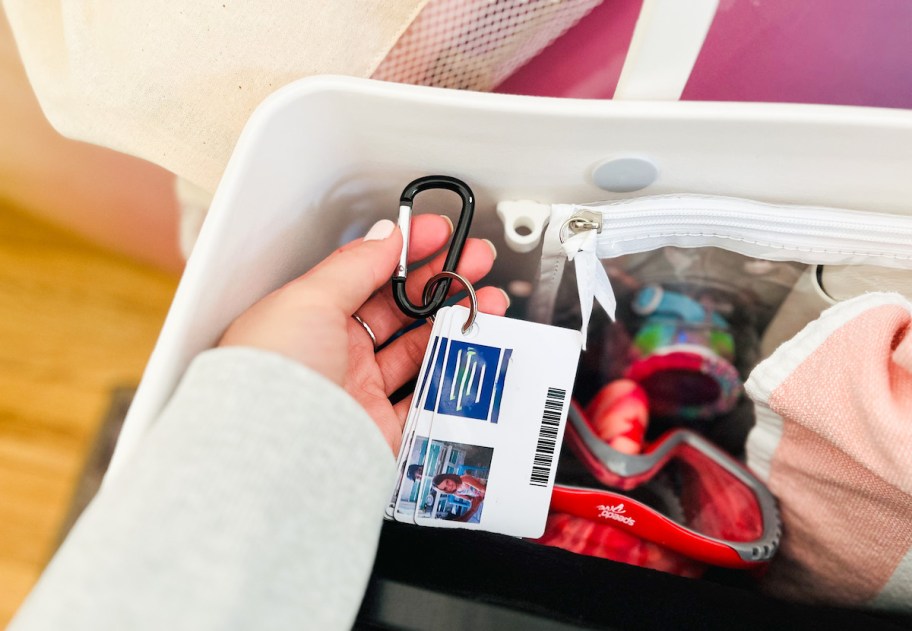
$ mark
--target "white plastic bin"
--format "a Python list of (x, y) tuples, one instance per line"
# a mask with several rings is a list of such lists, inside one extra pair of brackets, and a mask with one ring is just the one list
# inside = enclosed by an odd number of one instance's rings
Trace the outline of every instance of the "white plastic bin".
[[(502, 284), (514, 278), (535, 279), (538, 254), (515, 254), (502, 244), (502, 227), (493, 210), (497, 200), (532, 199), (542, 202), (581, 202), (665, 193), (695, 193), (738, 196), (766, 202), (828, 206), (902, 214), (912, 213), (912, 111), (828, 106), (677, 102), (583, 101), (471, 93), (333, 77), (318, 77), (293, 83), (268, 98), (251, 117), (233, 154), (125, 423), (109, 473), (114, 476), (163, 407), (192, 357), (215, 343), (227, 325), (247, 307), (383, 217), (395, 218), (403, 185), (425, 174), (448, 174), (465, 180), (474, 190), (479, 201), (471, 235), (493, 239), (501, 254), (487, 282)], [(599, 189), (590, 178), (593, 167), (608, 158), (645, 157), (656, 165), (659, 177), (647, 189), (618, 195)], [(434, 192), (420, 198), (416, 213), (433, 205)], [(445, 208), (458, 210), (450, 199)]]

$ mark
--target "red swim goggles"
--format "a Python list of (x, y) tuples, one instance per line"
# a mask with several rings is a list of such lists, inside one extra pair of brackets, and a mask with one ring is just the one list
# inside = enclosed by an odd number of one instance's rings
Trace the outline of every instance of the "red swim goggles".
[(551, 511), (580, 517), (598, 523), (609, 524), (641, 539), (652, 542), (692, 559), (719, 566), (745, 569), (768, 562), (777, 550), (781, 534), (781, 527), (776, 501), (764, 484), (733, 458), (697, 433), (683, 429), (670, 430), (637, 455), (624, 454), (612, 448), (597, 436), (575, 402), (570, 408), (566, 439), (587, 468), (600, 482), (625, 492), (555, 485), (552, 498)]

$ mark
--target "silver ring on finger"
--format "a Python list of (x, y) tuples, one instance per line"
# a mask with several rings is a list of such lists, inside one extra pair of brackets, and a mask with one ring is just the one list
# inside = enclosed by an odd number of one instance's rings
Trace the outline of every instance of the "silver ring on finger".
[(361, 326), (371, 339), (374, 350), (376, 350), (378, 346), (376, 337), (370, 326), (357, 314), (353, 314), (351, 317)]

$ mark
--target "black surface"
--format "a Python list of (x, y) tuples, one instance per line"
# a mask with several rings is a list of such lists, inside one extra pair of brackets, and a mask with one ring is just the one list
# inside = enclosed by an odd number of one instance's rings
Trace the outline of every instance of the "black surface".
[[(751, 583), (743, 573), (718, 572), (710, 579), (693, 580), (619, 563), (579, 555), (513, 538), (478, 532), (431, 529), (389, 522), (385, 524), (370, 586), (359, 616), (358, 628), (456, 629), (463, 621), (474, 630), (490, 628), (526, 628), (527, 615), (562, 623), (559, 627), (627, 629), (893, 629), (912, 628), (912, 620), (884, 618), (856, 610), (801, 605), (770, 598), (751, 589)], [(422, 613), (427, 625), (421, 625), (422, 615), (403, 617), (403, 612), (412, 606)], [(514, 624), (504, 622), (509, 611), (521, 613)], [(421, 603), (423, 592), (434, 604)], [(412, 586), (419, 590), (402, 590), (399, 586)]]

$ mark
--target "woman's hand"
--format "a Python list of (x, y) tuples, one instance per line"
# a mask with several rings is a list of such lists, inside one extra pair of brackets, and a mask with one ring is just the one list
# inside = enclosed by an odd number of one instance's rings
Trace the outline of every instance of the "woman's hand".
[[(411, 396), (395, 405), (390, 404), (389, 396), (417, 375), (429, 340), (431, 326), (427, 324), (406, 333), (378, 352), (364, 328), (350, 316), (357, 313), (372, 330), (380, 346), (413, 320), (401, 312), (393, 301), (389, 280), (398, 262), (402, 246), (401, 233), (391, 221), (383, 220), (373, 226), (365, 237), (343, 246), (304, 275), (273, 292), (255, 304), (230, 325), (220, 341), (219, 346), (251, 346), (279, 353), (310, 367), (344, 388), (362, 405), (378, 426), (394, 453), (398, 452), (404, 422)], [(410, 262), (425, 259), (441, 249), (447, 242), (452, 226), (443, 216), (419, 215), (413, 218), (409, 251)], [(490, 270), (496, 254), (490, 242), (470, 238), (466, 243), (457, 271), (474, 284)], [(422, 294), (426, 280), (441, 270), (445, 253), (441, 253), (425, 265), (409, 273), (407, 292), (413, 304), (423, 303)], [(487, 287), (477, 291), (479, 311), (502, 316), (509, 303), (506, 294), (497, 288)], [(451, 292), (457, 292), (462, 288), (454, 281)]]

